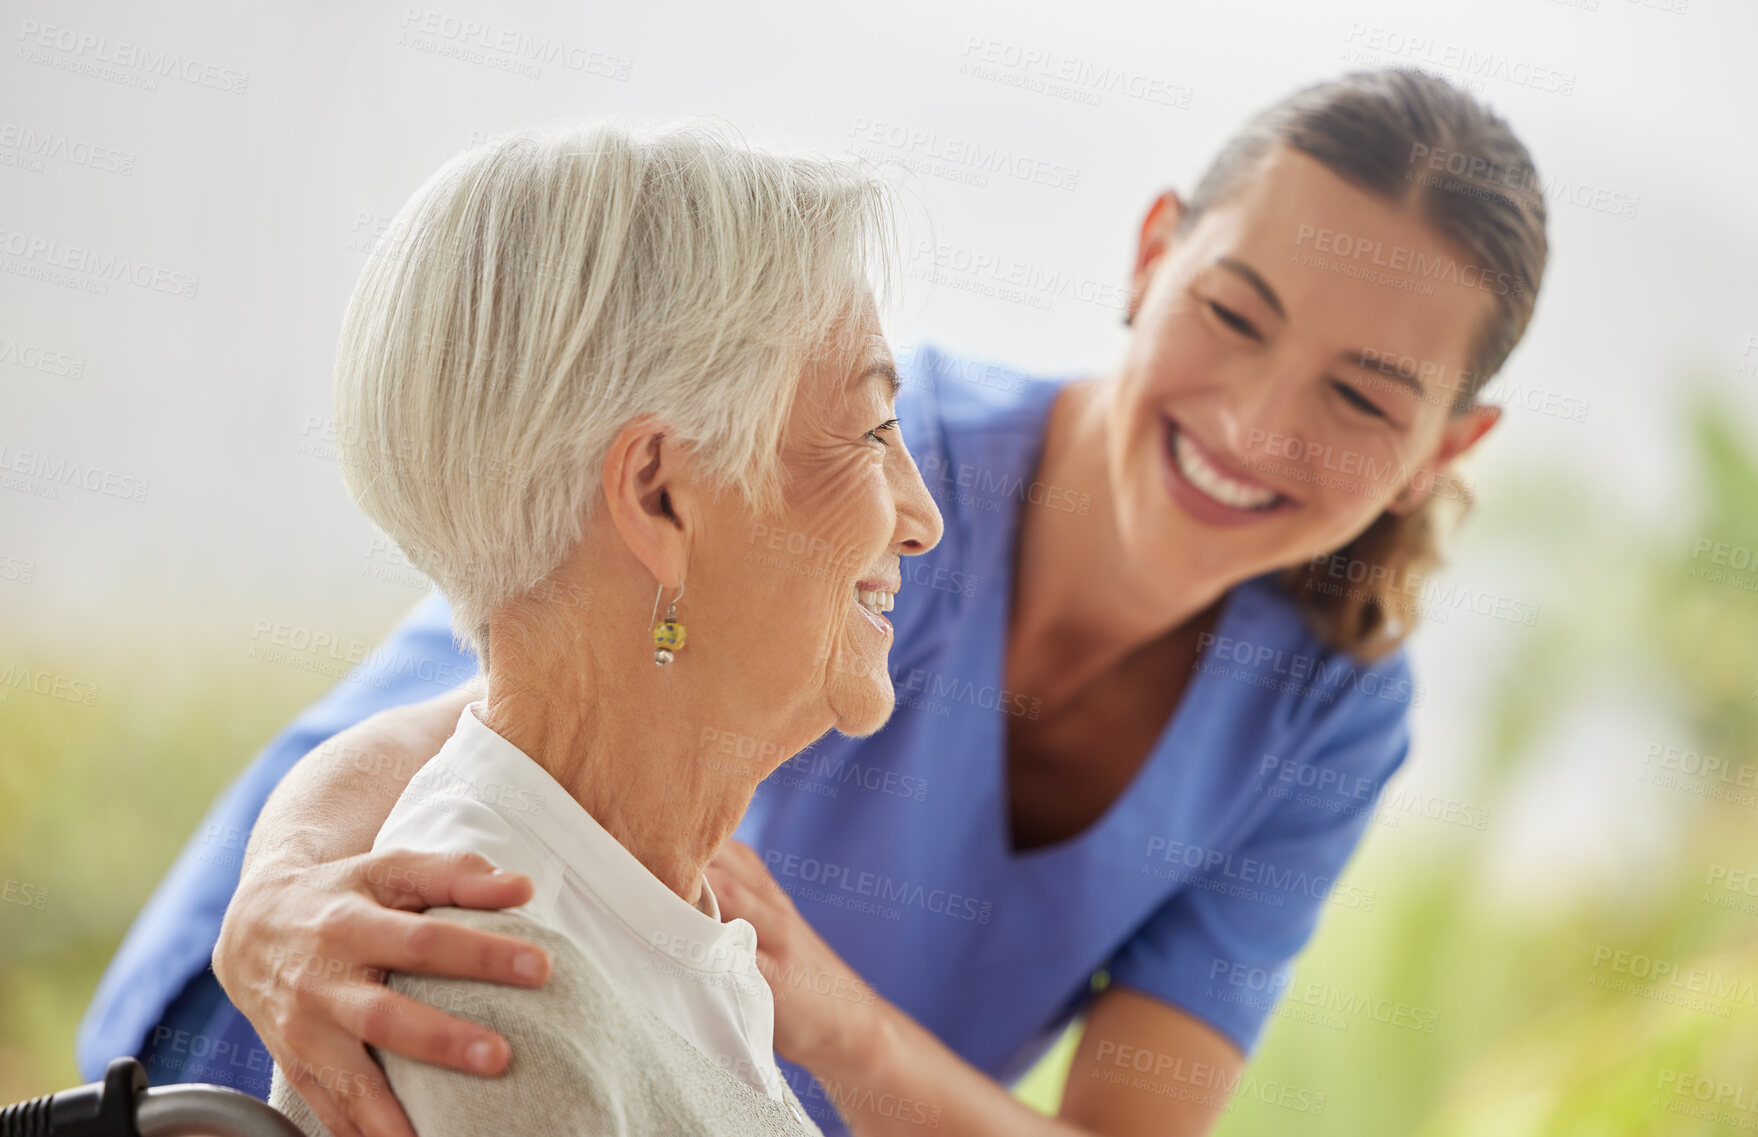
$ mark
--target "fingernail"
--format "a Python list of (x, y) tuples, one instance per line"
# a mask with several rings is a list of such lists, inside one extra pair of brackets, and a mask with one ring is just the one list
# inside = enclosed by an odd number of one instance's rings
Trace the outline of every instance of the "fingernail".
[(471, 1067), (479, 1072), (487, 1073), (493, 1068), (494, 1050), (493, 1044), (486, 1040), (479, 1040), (469, 1045), (466, 1052), (466, 1058)]
[(535, 954), (528, 952), (520, 952), (515, 956), (514, 965), (515, 976), (525, 980), (536, 980), (540, 973), (541, 964), (539, 959)]

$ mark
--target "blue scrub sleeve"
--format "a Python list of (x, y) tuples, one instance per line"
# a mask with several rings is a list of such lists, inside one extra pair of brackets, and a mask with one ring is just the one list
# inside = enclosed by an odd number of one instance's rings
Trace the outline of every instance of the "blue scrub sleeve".
[(453, 642), (445, 598), (435, 591), (419, 602), (383, 642), (269, 744), (211, 808), (133, 924), (101, 980), (78, 1031), (75, 1054), (83, 1077), (100, 1080), (109, 1059), (127, 1054), (142, 1058), (152, 1084), (186, 1081), (216, 1082), (267, 1098), (267, 1055), (255, 1034), (221, 991), (209, 965), (225, 910), (238, 883), (243, 850), (266, 799), (285, 774), (301, 757), (336, 733), (384, 709), (429, 699), (470, 679), (479, 669), (474, 654)]
[[(1210, 1024), (1249, 1057), (1267, 1020), (1291, 982), (1293, 960), (1308, 942), (1326, 905), (1370, 910), (1375, 898), (1371, 890), (1335, 883), (1358, 844), (1388, 779), (1402, 766), (1409, 748), (1408, 702), (1355, 691), (1342, 698), (1316, 729), (1304, 754), (1291, 755), (1261, 778), (1279, 800), (1248, 839), (1227, 852), (1198, 851), (1187, 884), (1146, 921), (1111, 961), (1110, 981), (1165, 1001)], [(1412, 690), (1402, 651), (1383, 669), (1389, 690)], [(1301, 799), (1301, 785), (1322, 787)]]

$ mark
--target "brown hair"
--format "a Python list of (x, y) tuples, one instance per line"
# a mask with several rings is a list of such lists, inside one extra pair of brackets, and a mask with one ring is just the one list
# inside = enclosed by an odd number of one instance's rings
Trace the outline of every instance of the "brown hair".
[[(1254, 117), (1229, 141), (1201, 179), (1178, 225), (1181, 233), (1258, 171), (1264, 158), (1283, 145), (1310, 156), (1349, 183), (1416, 211), (1437, 235), (1464, 251), (1483, 278), (1495, 280), (1493, 309), (1474, 343), (1467, 371), (1460, 374), (1450, 414), (1464, 415), (1516, 345), (1530, 320), (1547, 257), (1544, 196), (1528, 152), (1506, 123), (1470, 95), (1431, 75), (1402, 70), (1361, 71), (1299, 91)], [(1331, 646), (1371, 661), (1396, 648), (1414, 628), (1420, 604), (1420, 579), (1441, 562), (1442, 502), (1458, 501), (1460, 518), (1470, 508), (1470, 495), (1462, 481), (1449, 475), (1438, 477), (1419, 506), (1401, 515), (1386, 511), (1340, 550), (1285, 570), (1281, 577), (1318, 635)]]

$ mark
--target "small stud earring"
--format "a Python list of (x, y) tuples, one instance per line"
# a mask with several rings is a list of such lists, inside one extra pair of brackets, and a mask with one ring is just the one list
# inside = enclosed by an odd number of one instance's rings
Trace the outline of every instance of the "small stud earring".
[(657, 617), (659, 601), (663, 593), (663, 583), (656, 593), (653, 615), (650, 619), (650, 629), (655, 647), (654, 660), (656, 666), (664, 666), (674, 660), (674, 651), (684, 648), (686, 640), (686, 629), (676, 618), (676, 606), (684, 591), (684, 586), (681, 582), (678, 594), (668, 606), (664, 621), (655, 626), (652, 619)]

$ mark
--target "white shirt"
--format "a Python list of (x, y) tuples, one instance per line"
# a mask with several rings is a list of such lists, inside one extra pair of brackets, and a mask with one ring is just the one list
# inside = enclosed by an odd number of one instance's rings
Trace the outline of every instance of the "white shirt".
[(480, 701), (465, 707), (455, 732), (409, 784), (374, 840), (374, 850), (401, 848), (423, 851), (478, 853), (502, 870), (528, 875), (535, 884), (533, 900), (515, 911), (564, 934), (647, 1005), (661, 1020), (722, 1068), (780, 1102), (782, 1077), (773, 1057), (774, 998), (756, 964), (756, 930), (744, 919), (724, 921), (705, 877), (694, 907), (654, 876), (534, 760), (479, 720)]

